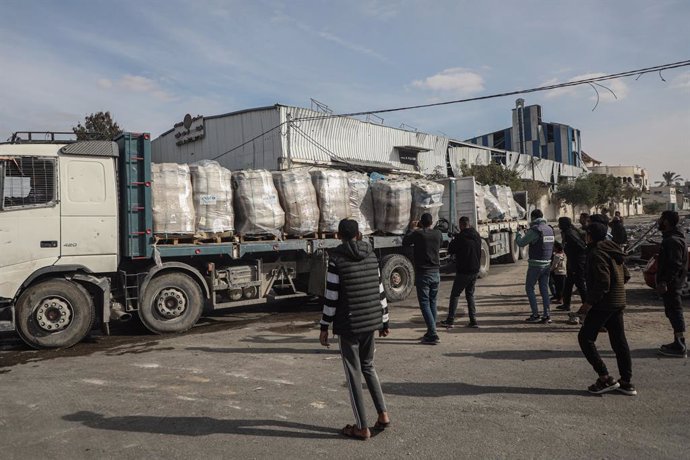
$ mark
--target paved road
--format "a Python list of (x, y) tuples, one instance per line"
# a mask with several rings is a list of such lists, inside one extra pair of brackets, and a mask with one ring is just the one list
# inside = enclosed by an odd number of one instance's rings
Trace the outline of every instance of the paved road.
[[(690, 405), (688, 398), (690, 370), (687, 360), (659, 359), (654, 350), (671, 335), (662, 310), (652, 291), (642, 286), (639, 271), (629, 286), (628, 335), (633, 354), (634, 380), (641, 394), (635, 398), (613, 393), (598, 398), (583, 391), (596, 377), (576, 347), (576, 327), (564, 325), (562, 314), (553, 325), (529, 325), (522, 322), (528, 309), (521, 289), (525, 264), (493, 267), (491, 276), (479, 282), (478, 292), (479, 330), (459, 328), (444, 332), (439, 346), (420, 346), (416, 340), (423, 332), (423, 322), (414, 298), (392, 306), (393, 335), (378, 342), (377, 363), (394, 426), (366, 442), (343, 439), (336, 430), (353, 420), (337, 348), (323, 349), (318, 345), (318, 306), (305, 305), (280, 312), (266, 308), (233, 312), (206, 320), (188, 334), (164, 337), (147, 335), (140, 327), (125, 328), (112, 337), (97, 337), (66, 351), (28, 351), (12, 335), (0, 334), (0, 446), (2, 458), (299, 458), (323, 456), (330, 458), (583, 458), (687, 458), (690, 439), (687, 428)], [(599, 340), (612, 372), (617, 368), (605, 336)], [(451, 278), (443, 282), (440, 305), (446, 305)], [(372, 405), (369, 420), (375, 421)]]

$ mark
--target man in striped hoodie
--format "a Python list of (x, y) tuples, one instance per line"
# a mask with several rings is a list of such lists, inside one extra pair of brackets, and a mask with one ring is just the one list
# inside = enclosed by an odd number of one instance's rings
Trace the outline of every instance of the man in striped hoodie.
[(386, 408), (380, 383), (373, 363), (375, 347), (374, 335), (377, 330), (380, 337), (386, 337), (389, 333), (387, 302), (381, 282), (378, 260), (370, 244), (361, 240), (357, 222), (349, 219), (343, 219), (339, 224), (338, 232), (343, 244), (330, 251), (320, 337), (321, 346), (329, 347), (329, 326), (333, 323), (333, 334), (339, 336), (339, 343), (351, 402), (355, 418), (355, 425), (346, 425), (342, 430), (343, 435), (358, 439), (368, 439), (371, 435), (367, 424), (361, 385), (361, 379), (363, 375), (379, 416), (373, 429), (382, 430), (389, 426), (390, 422)]

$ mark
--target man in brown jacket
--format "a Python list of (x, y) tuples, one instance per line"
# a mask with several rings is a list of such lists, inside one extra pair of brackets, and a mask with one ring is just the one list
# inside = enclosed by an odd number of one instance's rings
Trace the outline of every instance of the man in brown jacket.
[[(632, 374), (631, 356), (624, 329), (623, 311), (626, 305), (625, 283), (629, 277), (624, 261), (624, 254), (618, 245), (612, 241), (606, 239), (607, 227), (599, 222), (593, 222), (586, 228), (588, 248), (586, 267), (587, 298), (579, 313), (587, 313), (578, 336), (579, 344), (585, 356), (599, 376), (596, 382), (588, 388), (590, 393), (601, 394), (615, 390), (630, 396), (638, 394), (631, 382)], [(595, 344), (599, 331), (603, 326), (607, 329), (611, 345), (615, 353), (621, 378), (618, 382), (610, 375), (598, 352)]]

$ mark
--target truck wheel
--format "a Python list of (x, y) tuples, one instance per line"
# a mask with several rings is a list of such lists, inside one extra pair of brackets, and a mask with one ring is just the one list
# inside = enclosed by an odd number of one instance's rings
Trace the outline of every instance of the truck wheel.
[(491, 261), (490, 260), (489, 246), (486, 241), (482, 239), (481, 247), (480, 260), (480, 268), (478, 276), (482, 278), (486, 277), (489, 273), (490, 265)]
[(501, 256), (501, 262), (506, 263), (516, 263), (520, 258), (521, 249), (515, 241), (514, 234), (510, 232), (509, 237), (509, 251), (507, 255)]
[(181, 273), (163, 273), (153, 278), (147, 286), (139, 308), (139, 315), (142, 322), (150, 331), (158, 334), (183, 332), (191, 328), (198, 320), (202, 314), (204, 302), (200, 286), (190, 277)]
[(519, 248), (519, 258), (522, 260), (528, 260), (529, 258), (529, 246), (530, 245)]
[(35, 284), (22, 293), (18, 300), (16, 307), (16, 329), (21, 339), (33, 348), (64, 348), (72, 346), (79, 342), (88, 334), (92, 327), (95, 319), (95, 312), (93, 300), (85, 288), (78, 284), (64, 279), (54, 279)]
[(382, 258), (381, 262), (382, 268), (381, 273), (382, 283), (387, 300), (392, 301), (401, 301), (407, 298), (410, 294), (414, 285), (414, 268), (410, 260), (405, 256), (398, 254), (390, 254)]

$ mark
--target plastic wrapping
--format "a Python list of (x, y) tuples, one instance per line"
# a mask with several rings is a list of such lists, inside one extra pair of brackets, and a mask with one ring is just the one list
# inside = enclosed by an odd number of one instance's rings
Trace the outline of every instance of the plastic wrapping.
[(189, 166), (185, 164), (167, 163), (151, 163), (152, 185), (153, 233), (158, 234), (193, 234), (195, 230), (195, 217)]
[(285, 223), (285, 214), (280, 205), (278, 194), (273, 182), (272, 174), (265, 170), (244, 170), (231, 173), (234, 194), (235, 224), (237, 232), (243, 235), (253, 235), (270, 234), (280, 237)]
[(347, 173), (349, 190), (348, 199), (349, 197), (350, 218), (358, 222), (359, 230), (364, 236), (373, 233), (375, 216), (373, 198), (369, 178), (366, 174), (352, 171)]
[(193, 194), (193, 200), (196, 218), (196, 232), (202, 232), (221, 233), (234, 231), (234, 216), (232, 194), (231, 171), (221, 166), (217, 161), (203, 160), (189, 165), (191, 175)]
[(419, 220), (424, 213), (430, 213), (432, 217), (433, 225), (437, 223), (439, 216), (439, 212), (443, 203), (442, 198), (445, 188), (441, 183), (425, 180), (419, 180), (411, 182), (412, 198), (411, 221)]
[(485, 192), (483, 187), (475, 183), (475, 204), (477, 211), (477, 218), (478, 222), (485, 222), (488, 220), (487, 209), (485, 201)]
[(409, 181), (401, 179), (394, 180), (380, 180), (371, 184), (375, 213), (375, 227), (377, 231), (394, 234), (404, 234), (409, 226), (412, 203), (412, 198), (411, 185)]
[(273, 173), (273, 181), (277, 190), (280, 202), (285, 214), (285, 233), (292, 236), (301, 236), (317, 232), (319, 221), (319, 210), (315, 190), (311, 180), (311, 174), (305, 169), (294, 169)]
[(490, 189), (491, 188), (487, 185), (483, 186), (484, 190), (484, 200), (486, 207), (487, 215), (488, 219), (495, 220), (503, 220), (505, 217), (505, 210), (501, 206), (497, 199), (493, 194)]
[(317, 169), (310, 171), (317, 198), (319, 210), (320, 210), (319, 231), (324, 232), (338, 232), (339, 221), (350, 216), (348, 176), (346, 172), (339, 170)]
[(512, 192), (511, 188), (509, 186), (499, 185), (491, 185), (490, 188), (491, 193), (495, 196), (498, 201), (500, 207), (505, 213), (505, 219), (512, 219), (517, 218), (517, 210), (514, 204), (515, 203)]
[(525, 219), (527, 214), (525, 208), (522, 207), (518, 202), (514, 200), (513, 199), (516, 210), (516, 218), (519, 219)]

